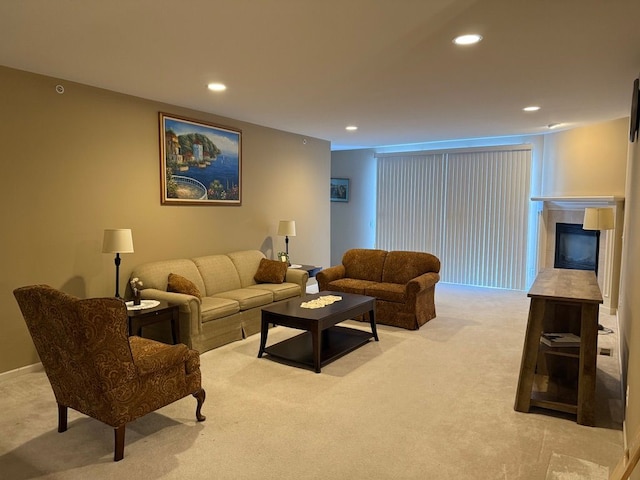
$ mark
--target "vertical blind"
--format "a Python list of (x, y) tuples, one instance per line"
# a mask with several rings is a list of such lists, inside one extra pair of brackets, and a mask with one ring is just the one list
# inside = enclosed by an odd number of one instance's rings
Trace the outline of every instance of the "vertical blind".
[(378, 167), (376, 246), (381, 249), (426, 251), (438, 256), (442, 263), (441, 278), (443, 282), (524, 290), (527, 283), (527, 251), (531, 149), (527, 146), (505, 148), (447, 151), (432, 153), (379, 154), (377, 160)]

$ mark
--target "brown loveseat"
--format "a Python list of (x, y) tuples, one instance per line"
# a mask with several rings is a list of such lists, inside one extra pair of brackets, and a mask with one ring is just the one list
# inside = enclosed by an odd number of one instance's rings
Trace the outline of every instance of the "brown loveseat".
[(350, 249), (343, 255), (342, 264), (322, 270), (316, 276), (320, 291), (334, 291), (368, 295), (376, 298), (376, 322), (412, 330), (417, 329), (436, 316), (434, 297), (436, 284), (439, 280), (440, 262), (436, 256), (425, 252), (389, 251), (370, 249)]

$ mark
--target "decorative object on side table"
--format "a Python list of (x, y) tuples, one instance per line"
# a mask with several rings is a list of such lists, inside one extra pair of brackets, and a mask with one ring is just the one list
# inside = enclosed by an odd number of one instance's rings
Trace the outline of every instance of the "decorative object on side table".
[(114, 261), (116, 268), (115, 293), (115, 298), (121, 298), (119, 294), (119, 267), (121, 262), (120, 255), (122, 253), (132, 253), (134, 252), (131, 229), (105, 229), (104, 232), (102, 252), (105, 253), (115, 253), (116, 255)]
[(141, 287), (143, 286), (143, 282), (138, 279), (140, 278), (135, 277), (130, 280), (130, 284), (133, 294), (133, 305), (137, 306), (141, 304)]

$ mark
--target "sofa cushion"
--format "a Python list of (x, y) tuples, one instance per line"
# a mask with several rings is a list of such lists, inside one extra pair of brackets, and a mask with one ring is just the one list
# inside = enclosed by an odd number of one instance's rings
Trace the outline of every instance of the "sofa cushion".
[(213, 295), (214, 298), (220, 298), (232, 300), (238, 302), (241, 312), (255, 307), (258, 307), (269, 304), (273, 302), (273, 294), (271, 291), (254, 288), (244, 288), (221, 292)]
[(260, 261), (257, 271), (254, 276), (254, 280), (259, 283), (263, 283), (280, 284), (284, 282), (288, 267), (287, 263), (279, 261), (262, 258)]
[(377, 282), (382, 281), (383, 266), (388, 251), (371, 249), (350, 249), (343, 256), (342, 263), (345, 268), (345, 277), (347, 278)]
[(149, 288), (163, 291), (167, 291), (168, 275), (172, 273), (180, 275), (186, 278), (194, 284), (202, 294), (205, 292), (205, 286), (201, 276), (194, 262), (190, 259), (175, 259), (173, 260), (166, 260), (146, 263), (135, 267), (132, 272), (131, 278), (138, 277), (143, 283), (143, 289)]
[(230, 315), (234, 314), (240, 311), (240, 306), (238, 302), (234, 300), (221, 298), (209, 297), (203, 297), (201, 307), (201, 317), (203, 323)]
[(202, 300), (202, 296), (199, 290), (195, 284), (186, 278), (177, 274), (171, 273), (168, 275), (167, 290), (169, 292), (173, 292), (187, 294), (194, 296)]
[(381, 283), (383, 282), (365, 288), (365, 295), (376, 297), (377, 299), (400, 303), (406, 303), (406, 285), (393, 283)]
[(210, 296), (220, 292), (241, 288), (240, 279), (234, 265), (227, 255), (211, 255), (209, 256), (197, 257), (193, 259), (194, 263), (200, 274), (206, 287), (206, 296)]
[(265, 256), (260, 250), (247, 250), (228, 253), (227, 255), (235, 267), (240, 280), (240, 285), (242, 288), (256, 284), (254, 276), (258, 269), (260, 262)]
[(273, 301), (278, 301), (302, 295), (301, 294), (301, 289), (299, 284), (293, 283), (286, 282), (279, 284), (270, 284), (264, 283), (256, 285), (245, 287), (251, 289), (256, 289), (267, 290), (273, 293)]
[(405, 284), (411, 280), (425, 273), (430, 272), (438, 273), (440, 269), (440, 260), (435, 256), (425, 252), (395, 251), (390, 251), (387, 255), (384, 264), (382, 275), (382, 282)]
[(333, 290), (341, 292), (365, 295), (366, 288), (373, 288), (379, 282), (375, 282), (366, 280), (361, 280), (350, 278), (344, 278), (329, 282), (327, 289), (328, 292)]

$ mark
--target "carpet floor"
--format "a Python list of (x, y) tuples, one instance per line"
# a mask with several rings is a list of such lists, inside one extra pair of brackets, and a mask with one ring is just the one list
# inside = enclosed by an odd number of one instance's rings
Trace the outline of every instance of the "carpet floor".
[[(529, 303), (525, 292), (439, 284), (436, 289), (437, 317), (415, 332), (379, 325), (379, 341), (369, 343), (324, 367), (321, 374), (277, 362), (265, 357), (258, 360), (259, 335), (201, 354), (201, 368), (207, 399), (202, 410), (208, 419), (202, 423), (195, 422), (195, 398), (186, 398), (127, 425), (124, 460), (113, 463), (113, 429), (99, 422), (70, 410), (68, 431), (57, 434), (57, 407), (46, 377), (42, 370), (0, 380), (0, 478), (14, 480), (45, 479), (406, 479), (605, 480), (622, 454), (622, 408), (616, 318), (600, 313), (600, 323), (607, 328), (598, 336), (599, 347), (612, 355), (598, 355), (596, 427), (577, 425), (574, 416), (539, 409), (527, 414), (513, 411)], [(271, 329), (268, 344), (295, 335), (295, 330), (279, 327)], [(348, 320), (347, 325), (366, 330), (367, 324)]]

